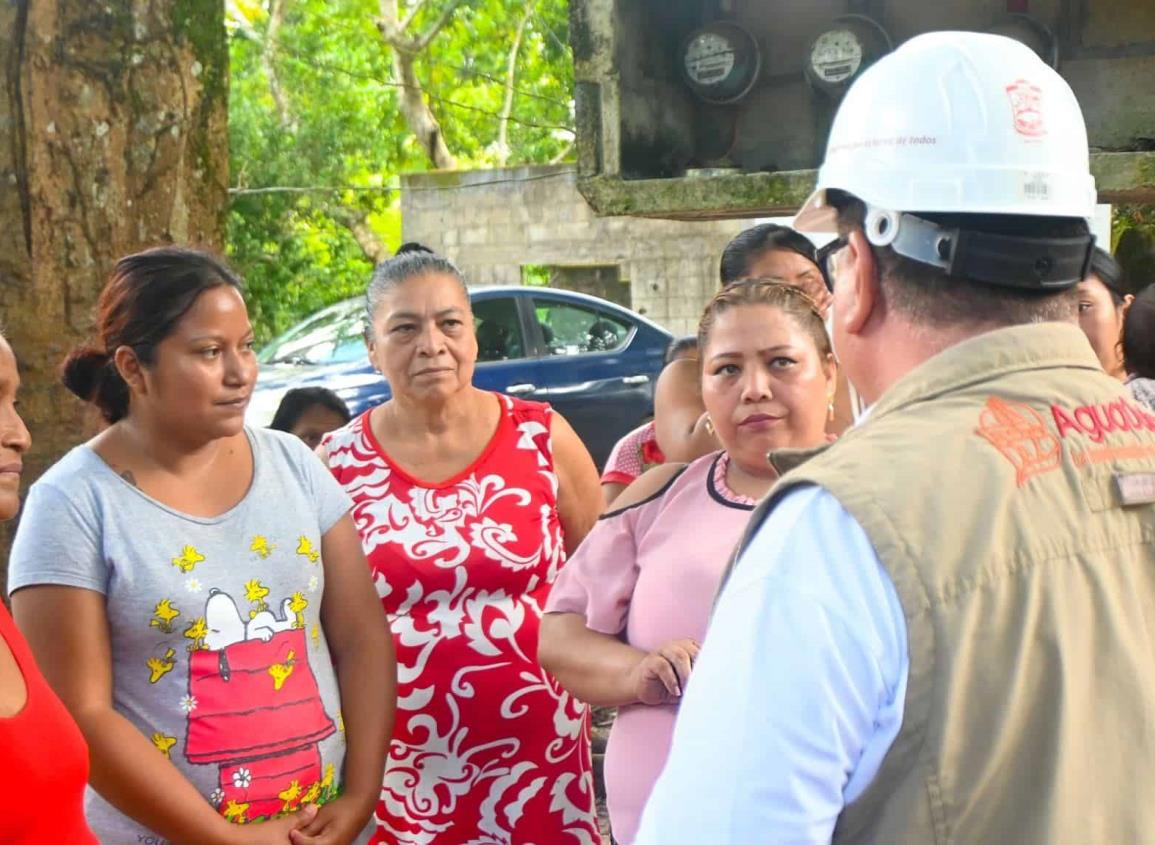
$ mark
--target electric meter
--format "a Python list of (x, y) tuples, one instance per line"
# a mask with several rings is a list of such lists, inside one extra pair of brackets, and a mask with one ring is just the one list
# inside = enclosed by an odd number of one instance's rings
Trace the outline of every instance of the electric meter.
[(891, 49), (890, 37), (880, 25), (872, 19), (862, 15), (848, 15), (836, 19), (829, 29), (823, 32), (813, 41), (808, 55), (805, 73), (812, 86), (833, 97), (841, 97), (863, 70)]
[(727, 104), (736, 102), (746, 95), (756, 82), (761, 68), (761, 55), (756, 41), (746, 30), (731, 22), (718, 21), (693, 32), (684, 43), (682, 51), (682, 67), (686, 81), (693, 92), (708, 103)]

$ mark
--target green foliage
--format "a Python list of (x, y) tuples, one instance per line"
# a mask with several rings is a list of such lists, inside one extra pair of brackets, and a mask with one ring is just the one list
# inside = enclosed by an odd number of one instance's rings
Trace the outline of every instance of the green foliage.
[[(373, 266), (364, 244), (374, 239), (392, 253), (401, 240), (398, 174), (430, 167), (401, 114), (391, 52), (375, 26), (378, 0), (282, 0), (286, 14), (270, 50), (265, 49), (271, 0), (229, 0), (231, 78), (229, 125), (233, 192), (227, 233), (231, 260), (246, 279), (254, 324), (262, 342), (319, 307), (362, 291)], [(495, 166), (500, 160), (497, 144), (509, 50), (526, 6), (502, 0), (466, 0), (417, 61), (417, 72), (450, 149), (463, 168)], [(508, 131), (509, 165), (546, 162), (566, 153), (572, 139), (572, 74), (566, 0), (538, 0), (525, 28), (514, 85), (516, 92)], [(409, 31), (423, 33), (439, 18), (449, 0), (429, 0)], [(272, 187), (338, 188), (297, 192), (252, 192)], [(282, 93), (283, 110), (274, 95), (275, 84)]]
[(1155, 282), (1155, 205), (1120, 205), (1113, 209), (1112, 241), (1111, 248), (1134, 287), (1138, 289)]
[(214, 100), (226, 92), (223, 86), (226, 63), (224, 54), (225, 44), (220, 28), (221, 16), (220, 7), (194, 0), (177, 0), (173, 9), (173, 32), (180, 38), (187, 39), (202, 68), (201, 83), (205, 86), (207, 97)]
[(521, 267), (522, 274), (521, 283), (526, 286), (547, 287), (550, 281), (551, 271), (549, 266), (545, 265), (527, 264), (523, 264)]

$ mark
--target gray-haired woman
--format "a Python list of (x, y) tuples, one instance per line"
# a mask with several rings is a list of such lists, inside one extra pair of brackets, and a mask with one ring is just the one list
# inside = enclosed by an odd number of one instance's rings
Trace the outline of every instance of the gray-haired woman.
[(478, 350), (470, 301), (459, 271), (450, 262), (419, 247), (378, 266), (367, 293), (369, 357), (390, 383), (394, 397), (326, 437), (322, 449), (330, 467), (355, 502), (353, 513), (378, 591), (391, 622), (399, 664), (398, 714), (377, 814), (379, 842), (597, 842), (586, 707), (570, 697), (537, 663), (537, 640), (541, 609), (562, 564), (595, 522), (601, 503), (598, 477), (590, 456), (567, 422), (546, 405), (482, 391), (471, 384)]

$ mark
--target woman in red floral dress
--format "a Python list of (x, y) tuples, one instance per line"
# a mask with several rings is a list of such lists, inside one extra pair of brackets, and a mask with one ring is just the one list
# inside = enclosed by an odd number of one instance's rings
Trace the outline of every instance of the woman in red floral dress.
[(459, 273), (450, 262), (422, 250), (402, 254), (378, 267), (368, 291), (370, 358), (389, 380), (394, 397), (327, 437), (323, 449), (331, 470), (355, 501), (353, 513), (377, 588), (392, 625), (398, 660), (398, 712), (377, 814), (377, 841), (416, 845), (466, 843), (597, 843), (587, 709), (561, 689), (537, 662), (537, 637), (542, 608), (560, 566), (596, 520), (601, 498), (594, 464), (569, 425), (547, 406), (477, 390), (471, 383), (477, 348), (469, 299)]

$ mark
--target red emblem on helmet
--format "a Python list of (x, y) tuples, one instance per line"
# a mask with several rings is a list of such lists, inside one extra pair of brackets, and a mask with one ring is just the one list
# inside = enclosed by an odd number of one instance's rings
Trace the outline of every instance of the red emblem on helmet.
[(1015, 132), (1029, 138), (1037, 138), (1045, 136), (1047, 132), (1044, 121), (1042, 104), (1043, 96), (1042, 90), (1037, 85), (1021, 79), (1006, 87), (1012, 109)]

